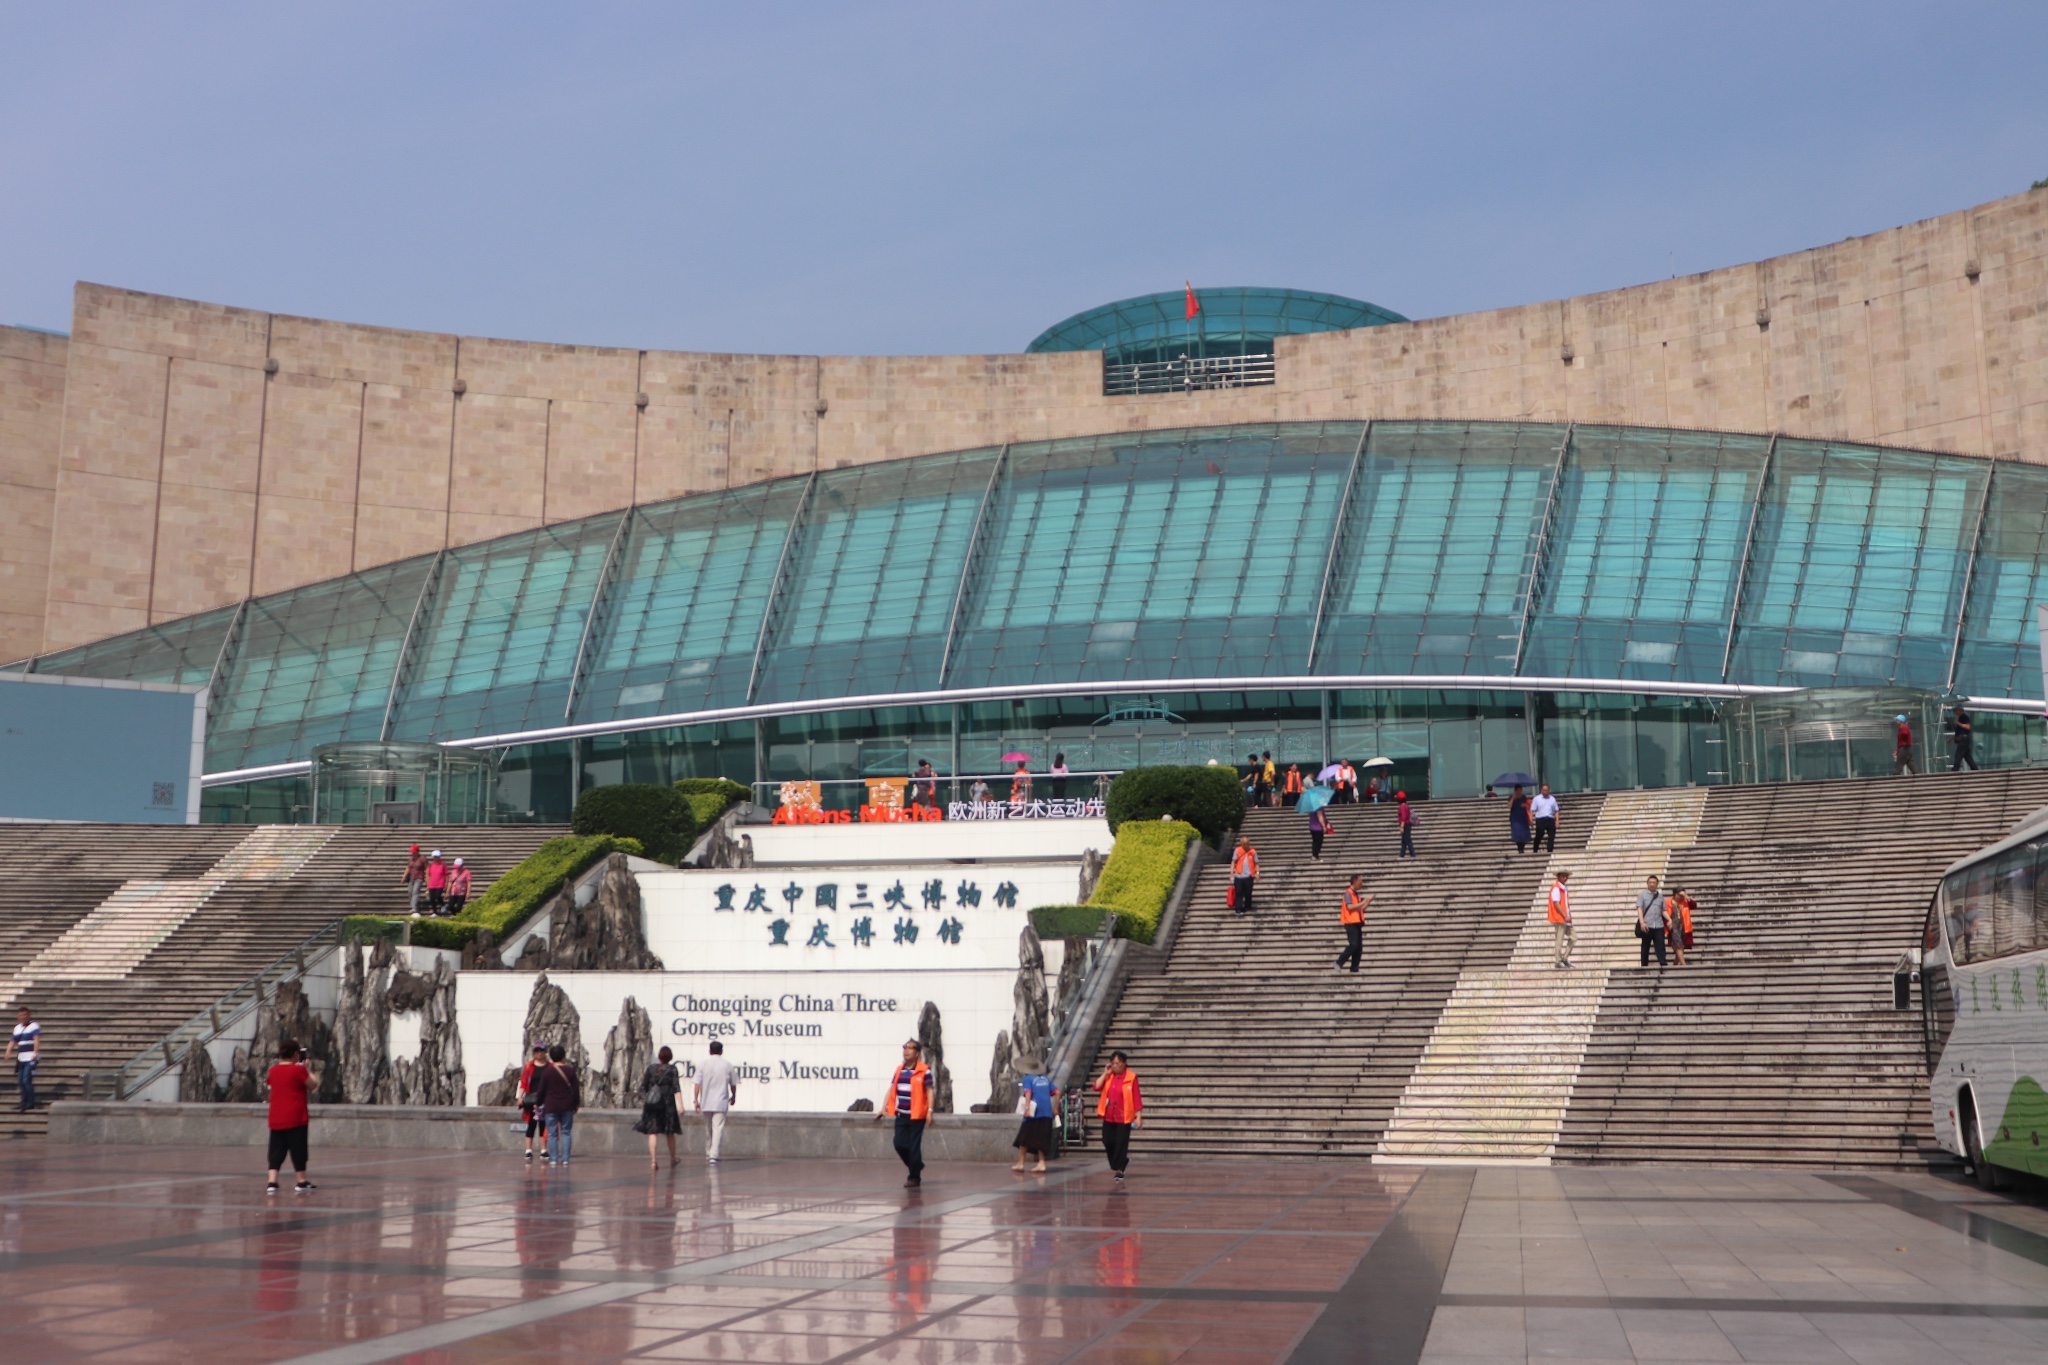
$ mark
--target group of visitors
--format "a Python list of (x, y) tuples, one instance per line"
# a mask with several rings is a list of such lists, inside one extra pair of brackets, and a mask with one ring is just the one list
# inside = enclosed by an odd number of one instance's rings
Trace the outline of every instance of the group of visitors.
[(1247, 753), (1242, 783), (1248, 804), (1257, 807), (1295, 807), (1303, 793), (1326, 776), (1330, 782), (1333, 804), (1371, 804), (1395, 798), (1392, 782), (1374, 774), (1360, 784), (1358, 768), (1344, 759), (1326, 763), (1312, 778), (1303, 774), (1298, 764), (1289, 764), (1283, 774), (1269, 752)]
[[(925, 1165), (922, 1153), (924, 1133), (934, 1116), (932, 1075), (917, 1038), (904, 1042), (900, 1063), (892, 1073), (877, 1122), (886, 1117), (894, 1119), (893, 1147), (906, 1168), (905, 1188), (920, 1189)], [(1096, 1109), (1108, 1164), (1119, 1184), (1126, 1179), (1131, 1133), (1142, 1124), (1142, 1094), (1136, 1073), (1129, 1068), (1127, 1054), (1117, 1049), (1093, 1087), (1098, 1096)], [(1017, 1110), (1021, 1123), (1012, 1145), (1019, 1155), (1011, 1170), (1021, 1173), (1045, 1173), (1054, 1142), (1054, 1118), (1061, 1090), (1043, 1073), (1031, 1072), (1019, 1078)]]
[(403, 877), (408, 893), (410, 916), (417, 918), (422, 915), (422, 899), (426, 902), (425, 914), (431, 917), (452, 917), (460, 914), (470, 897), (473, 873), (460, 856), (447, 861), (439, 848), (423, 855), (419, 844), (412, 844)]
[(1540, 784), (1535, 796), (1525, 795), (1523, 786), (1515, 784), (1510, 795), (1508, 808), (1511, 839), (1518, 852), (1543, 852), (1546, 846), (1554, 853), (1559, 804), (1547, 784)]
[[(1694, 942), (1694, 914), (1699, 905), (1682, 886), (1665, 894), (1659, 877), (1653, 874), (1646, 879), (1646, 889), (1637, 896), (1633, 931), (1639, 942), (1639, 967), (1647, 968), (1653, 948), (1661, 970), (1668, 965), (1667, 946), (1681, 968), (1686, 965), (1686, 951)], [(1552, 929), (1553, 965), (1560, 969), (1571, 969), (1574, 933), (1568, 884), (1573, 873), (1568, 869), (1559, 869), (1547, 894), (1547, 917)]]
[[(582, 1107), (582, 1081), (563, 1044), (534, 1042), (531, 1057), (519, 1076), (517, 1101), (524, 1123), (526, 1142), (524, 1158), (530, 1164), (538, 1154), (546, 1166), (568, 1166), (572, 1156), (575, 1117)], [(664, 1045), (642, 1073), (639, 1096), (642, 1110), (632, 1129), (646, 1136), (650, 1169), (658, 1169), (660, 1141), (665, 1138), (671, 1167), (678, 1165), (677, 1139), (683, 1127), (683, 1083), (672, 1049)], [(737, 1078), (723, 1055), (722, 1041), (711, 1040), (708, 1057), (691, 1082), (690, 1108), (706, 1120), (706, 1161), (715, 1165), (720, 1161), (726, 1121), (737, 1094)]]
[[(1974, 755), (1974, 722), (1963, 705), (1959, 704), (1951, 709), (1950, 733), (1953, 750), (1949, 771), (1960, 771), (1966, 766), (1973, 772), (1979, 770)], [(1893, 756), (1894, 775), (1913, 775), (1915, 771), (1914, 760), (1915, 738), (1907, 714), (1895, 714), (1895, 744)]]

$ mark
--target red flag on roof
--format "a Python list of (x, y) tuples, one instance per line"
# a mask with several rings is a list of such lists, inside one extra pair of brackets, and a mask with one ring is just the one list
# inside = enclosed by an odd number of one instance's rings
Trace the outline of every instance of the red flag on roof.
[(1185, 319), (1192, 320), (1200, 311), (1200, 305), (1193, 290), (1190, 282), (1185, 282)]

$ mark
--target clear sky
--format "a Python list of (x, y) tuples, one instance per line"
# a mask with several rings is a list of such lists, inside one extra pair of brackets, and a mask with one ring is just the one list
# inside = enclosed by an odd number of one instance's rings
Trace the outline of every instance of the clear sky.
[(817, 353), (1013, 352), (1060, 317), (1104, 301), (1180, 285), (1268, 284), (1338, 291), (1418, 318), (1559, 297), (1721, 266), (1870, 232), (2018, 192), (2048, 173), (2048, 4), (1727, 3), (1539, 4), (739, 4), (59, 4), (0, 0), (0, 321), (66, 330), (75, 279), (284, 312), (471, 334), (655, 348)]

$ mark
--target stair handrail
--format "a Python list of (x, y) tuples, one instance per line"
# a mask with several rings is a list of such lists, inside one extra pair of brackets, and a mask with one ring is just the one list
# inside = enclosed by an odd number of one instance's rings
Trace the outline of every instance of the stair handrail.
[(1116, 913), (1108, 911), (1098, 932), (1083, 942), (1084, 968), (1068, 1006), (1056, 1009), (1048, 1040), (1046, 1074), (1062, 1092), (1070, 1091), (1073, 1073), (1086, 1065), (1083, 1050), (1096, 1031), (1113, 983), (1121, 977), (1121, 969), (1130, 947), (1129, 941), (1115, 936)]
[(264, 987), (307, 972), (310, 957), (340, 942), (343, 920), (337, 917), (158, 1039), (113, 1072), (113, 1098), (118, 1101), (137, 1093), (180, 1065), (191, 1043), (211, 1043), (265, 1001)]

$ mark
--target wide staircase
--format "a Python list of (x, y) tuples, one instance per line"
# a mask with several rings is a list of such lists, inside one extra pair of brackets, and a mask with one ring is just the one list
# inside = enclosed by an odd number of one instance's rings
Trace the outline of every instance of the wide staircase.
[[(1135, 976), (1126, 986), (1105, 1045), (1130, 1051), (1148, 1096), (1144, 1147), (1159, 1152), (1372, 1156), (1462, 972), (1504, 967), (1513, 952), (1524, 916), (1542, 883), (1547, 857), (1514, 851), (1502, 801), (1439, 801), (1417, 805), (1416, 858), (1402, 860), (1393, 805), (1335, 806), (1322, 860), (1311, 862), (1305, 818), (1285, 810), (1248, 811), (1244, 828), (1259, 851), (1262, 871), (1251, 915), (1235, 915), (1224, 906), (1228, 864), (1206, 867), (1192, 895), (1164, 974)], [(1343, 888), (1356, 871), (1374, 900), (1367, 912), (1364, 967), (1357, 975), (1333, 970), (1344, 940), (1337, 916)], [(1557, 843), (1566, 854), (1581, 850), (1600, 797), (1563, 797)]]
[[(1398, 860), (1390, 808), (1341, 808), (1321, 865), (1308, 861), (1304, 821), (1288, 812), (1252, 811), (1246, 821), (1264, 867), (1255, 915), (1234, 917), (1223, 906), (1226, 866), (1205, 868), (1164, 971), (1129, 982), (1102, 1046), (1130, 1051), (1148, 1096), (1144, 1150), (1173, 1155), (1342, 1155), (1405, 1162), (1659, 1161), (1890, 1167), (1931, 1159), (1920, 1012), (1892, 1008), (1892, 965), (1918, 938), (1938, 873), (2048, 802), (2048, 772), (2023, 770), (1826, 783), (1579, 795), (1564, 798), (1557, 854), (1540, 858), (1512, 851), (1501, 801), (1436, 801), (1419, 806), (1418, 860)], [(1701, 902), (1688, 967), (1639, 968), (1635, 896), (1653, 872)], [(1364, 872), (1376, 900), (1367, 915), (1365, 969), (1357, 976), (1333, 974), (1340, 888), (1351, 871)], [(1569, 970), (1554, 966), (1544, 893), (1555, 871), (1569, 866), (1576, 944)]]
[[(77, 824), (0, 826), (0, 1006), (28, 1005), (43, 1026), (43, 1058), (36, 1077), (39, 1102), (79, 1095), (83, 1074), (111, 1072), (305, 941), (347, 915), (403, 913), (407, 906), (400, 878), (412, 843), (466, 859), (476, 896), (547, 839), (567, 831), (556, 826), (143, 826)], [(40, 1136), (47, 1112), (20, 1113), (12, 1067), (0, 1081), (0, 1137)]]

